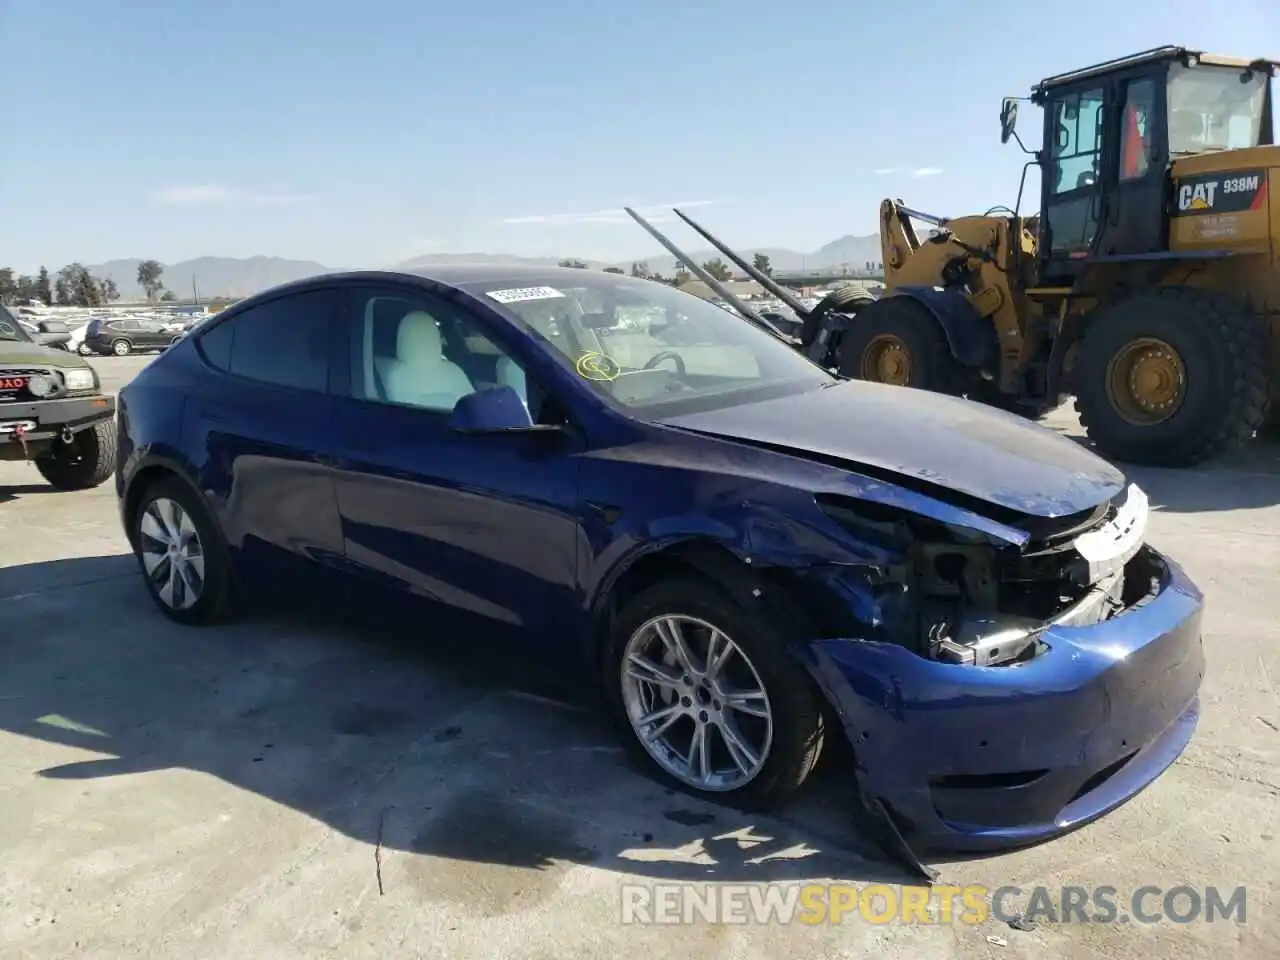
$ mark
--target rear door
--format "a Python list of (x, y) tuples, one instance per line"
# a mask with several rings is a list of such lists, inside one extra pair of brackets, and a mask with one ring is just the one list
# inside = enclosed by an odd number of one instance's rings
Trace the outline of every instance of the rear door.
[(251, 584), (271, 589), (330, 589), (334, 583), (321, 583), (341, 570), (343, 549), (332, 476), (334, 461), (341, 451), (330, 388), (336, 292), (324, 287), (287, 294), (235, 313), (200, 334), (194, 346), (209, 371), (187, 402), (184, 443), (193, 462), (203, 465), (201, 484), (218, 510), (232, 550), (237, 550)]

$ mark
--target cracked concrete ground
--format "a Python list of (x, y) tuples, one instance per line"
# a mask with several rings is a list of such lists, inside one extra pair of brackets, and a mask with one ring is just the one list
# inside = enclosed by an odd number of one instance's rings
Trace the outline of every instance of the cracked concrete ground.
[[(1134, 471), (1157, 505), (1150, 537), (1184, 563), (1209, 596), (1203, 720), (1189, 751), (1156, 785), (1104, 820), (1050, 844), (1000, 857), (936, 865), (945, 884), (1116, 887), (1121, 905), (1140, 886), (1247, 887), (1246, 922), (1043, 924), (1028, 933), (1000, 924), (873, 925), (855, 916), (836, 926), (633, 926), (620, 923), (620, 888), (629, 883), (811, 879), (900, 883), (898, 871), (862, 857), (846, 813), (847, 789), (830, 768), (798, 806), (777, 817), (749, 817), (672, 794), (626, 768), (613, 739), (592, 714), (565, 707), (552, 679), (451, 644), (448, 650), (287, 610), (215, 630), (183, 629), (163, 621), (146, 598), (118, 527), (112, 490), (55, 494), (26, 465), (0, 464), (0, 941), (4, 957), (291, 957), (610, 958), (642, 949), (674, 958), (1033, 957), (1273, 957), (1280, 925), (1275, 916), (1280, 796), (1280, 653), (1275, 642), (1280, 611), (1280, 450), (1262, 443), (1220, 465), (1186, 472)], [(139, 369), (145, 357), (97, 361), (107, 383), (117, 386)], [(1053, 424), (1076, 433), (1068, 415)]]

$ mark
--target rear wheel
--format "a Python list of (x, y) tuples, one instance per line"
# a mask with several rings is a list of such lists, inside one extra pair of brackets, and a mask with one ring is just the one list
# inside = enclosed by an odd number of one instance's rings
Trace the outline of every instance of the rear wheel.
[(821, 752), (824, 730), (820, 702), (802, 667), (786, 648), (786, 638), (764, 618), (750, 615), (710, 583), (688, 575), (655, 585), (627, 603), (615, 620), (605, 649), (605, 698), (630, 754), (660, 778), (705, 799), (726, 801), (741, 807), (768, 808), (784, 804), (810, 775)]
[(112, 476), (116, 462), (117, 440), (114, 420), (105, 420), (74, 435), (68, 444), (56, 440), (48, 453), (36, 459), (35, 465), (46, 481), (59, 490), (83, 490), (99, 486)]
[(847, 377), (950, 394), (961, 393), (966, 371), (953, 356), (939, 322), (924, 305), (909, 297), (894, 297), (879, 300), (862, 307), (843, 335), (840, 348), (840, 373)]
[(1079, 348), (1076, 370), (1076, 408), (1090, 440), (1108, 457), (1138, 464), (1189, 467), (1214, 457), (1250, 439), (1265, 418), (1268, 405), (1269, 332), (1262, 320), (1229, 296), (1185, 287), (1164, 287), (1131, 296), (1099, 309), (1090, 320)]
[(132, 347), (128, 340), (122, 339), (117, 339), (112, 344), (112, 351), (115, 356), (125, 356), (131, 353)]
[(156, 481), (141, 494), (131, 519), (132, 544), (149, 594), (164, 615), (178, 622), (191, 625), (215, 623), (227, 618), (231, 611), (231, 570), (228, 556), (207, 509), (193, 491), (178, 479), (169, 478)]

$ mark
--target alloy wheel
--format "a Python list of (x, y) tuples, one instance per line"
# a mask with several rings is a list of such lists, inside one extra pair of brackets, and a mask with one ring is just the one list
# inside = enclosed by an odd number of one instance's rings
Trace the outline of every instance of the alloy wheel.
[(188, 610), (201, 598), (205, 583), (205, 556), (198, 530), (188, 513), (175, 500), (159, 497), (149, 503), (140, 518), (138, 532), (138, 547), (145, 572), (158, 599), (166, 606), (175, 610)]
[(707, 792), (725, 792), (740, 789), (753, 780), (766, 765), (773, 740), (773, 717), (769, 698), (759, 674), (744, 651), (728, 635), (707, 621), (683, 615), (663, 615), (646, 621), (627, 641), (622, 660), (622, 700), (634, 733), (648, 754), (670, 775), (690, 787)]

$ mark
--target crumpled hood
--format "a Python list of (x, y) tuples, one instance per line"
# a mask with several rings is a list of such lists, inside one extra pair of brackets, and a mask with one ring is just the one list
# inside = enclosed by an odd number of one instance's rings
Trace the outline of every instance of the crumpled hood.
[(847, 462), (855, 473), (860, 466), (941, 487), (1011, 510), (1042, 517), (1058, 517), (1085, 511), (1118, 494), (1125, 486), (1125, 474), (1079, 444), (1009, 413), (974, 402), (920, 390), (861, 381), (848, 381), (794, 396), (663, 419), (667, 425), (736, 440), (784, 448), (800, 456), (808, 454)]

